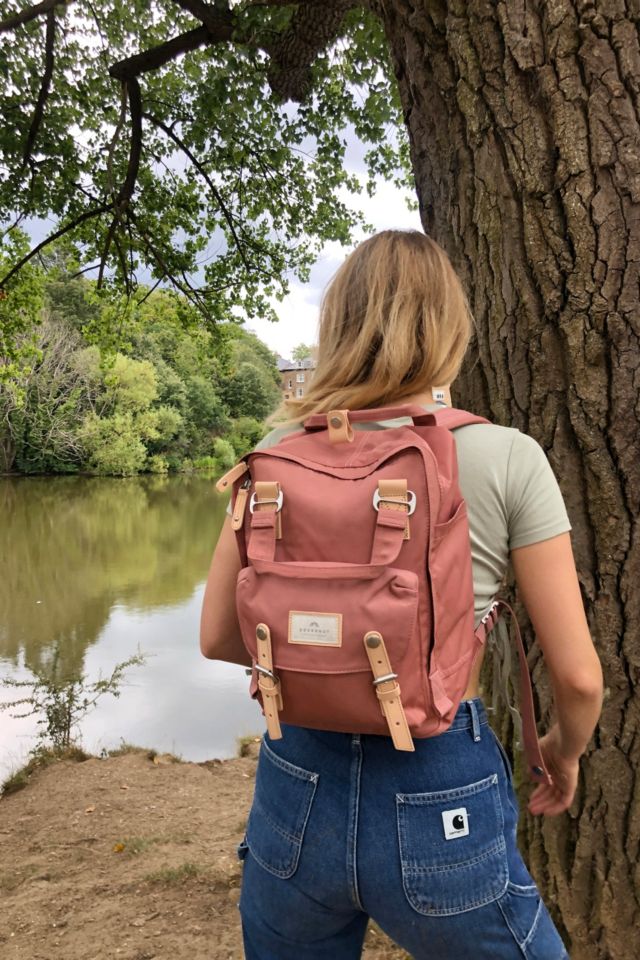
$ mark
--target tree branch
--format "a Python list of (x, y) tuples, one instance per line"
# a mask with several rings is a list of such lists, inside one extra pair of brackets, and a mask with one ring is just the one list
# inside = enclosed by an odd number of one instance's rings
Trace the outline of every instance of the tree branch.
[(172, 0), (180, 7), (191, 14), (212, 32), (215, 33), (219, 28), (221, 20), (226, 20), (230, 23), (233, 23), (233, 16), (228, 7), (213, 6), (201, 0)]
[(343, 18), (349, 9), (362, 5), (363, 0), (329, 0), (321, 5), (313, 3), (298, 4), (289, 27), (270, 47), (271, 64), (267, 75), (272, 90), (285, 101), (290, 99), (301, 103), (309, 93), (311, 82), (311, 67), (319, 52), (325, 49), (338, 35)]
[(132, 77), (137, 77), (143, 73), (155, 70), (186, 52), (192, 51), (206, 44), (220, 40), (231, 40), (231, 25), (226, 34), (221, 30), (219, 36), (214, 36), (207, 27), (202, 26), (179, 35), (164, 43), (114, 64), (109, 69), (109, 74), (114, 78), (125, 81)]
[(133, 194), (138, 175), (142, 146), (142, 106), (140, 86), (136, 78), (132, 77), (127, 80), (127, 86), (129, 98), (129, 107), (131, 119), (131, 141), (128, 165), (126, 175), (115, 202), (118, 210), (122, 211), (128, 204)]
[(22, 11), (9, 17), (3, 21), (0, 21), (0, 34), (7, 32), (29, 22), (43, 14), (54, 10), (55, 7), (70, 4), (74, 0), (41, 0), (43, 1), (30, 7)]
[(197, 299), (192, 299), (190, 292), (172, 273), (167, 266), (162, 256), (157, 250), (152, 243), (146, 232), (142, 228), (136, 216), (129, 210), (127, 214), (128, 220), (134, 224), (144, 245), (149, 253), (151, 254), (164, 273), (164, 276), (169, 278), (174, 285), (181, 291), (190, 302), (194, 302), (198, 306)]
[(52, 6), (47, 13), (47, 20), (45, 46), (45, 66), (39, 93), (23, 153), (22, 170), (26, 167), (29, 161), (43, 117), (45, 105), (49, 94), (54, 66), (55, 21), (55, 10)]
[(43, 240), (11, 268), (11, 269), (4, 277), (0, 279), (0, 290), (4, 287), (9, 280), (28, 262), (39, 253), (42, 249), (88, 220), (112, 209), (114, 203), (110, 202), (102, 205), (92, 210), (86, 211), (64, 227), (56, 231)]
[[(114, 211), (114, 216), (106, 235), (97, 282), (98, 289), (102, 286), (105, 267), (112, 242), (116, 233), (118, 225), (122, 222), (122, 215), (128, 206), (134, 191), (139, 169), (142, 147), (142, 109), (140, 85), (135, 77), (130, 77), (124, 85), (128, 91), (129, 107), (131, 118), (131, 138), (128, 165), (125, 178), (113, 203)], [(128, 284), (125, 268), (124, 275), (125, 283)]]
[(228, 225), (238, 251), (246, 270), (250, 273), (250, 267), (243, 250), (241, 241), (237, 233), (233, 219), (220, 193), (203, 166), (183, 141), (179, 138), (175, 132), (158, 118), (151, 114), (145, 112), (144, 116), (161, 129), (167, 136), (171, 138), (187, 157), (206, 182), (221, 210)]

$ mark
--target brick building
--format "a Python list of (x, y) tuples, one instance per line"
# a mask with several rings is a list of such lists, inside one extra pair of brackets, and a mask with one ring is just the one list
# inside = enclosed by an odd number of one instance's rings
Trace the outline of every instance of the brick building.
[(281, 387), (283, 395), (283, 399), (300, 398), (304, 396), (313, 374), (315, 367), (315, 362), (310, 358), (299, 361), (293, 361), (279, 358), (278, 365), (281, 376)]

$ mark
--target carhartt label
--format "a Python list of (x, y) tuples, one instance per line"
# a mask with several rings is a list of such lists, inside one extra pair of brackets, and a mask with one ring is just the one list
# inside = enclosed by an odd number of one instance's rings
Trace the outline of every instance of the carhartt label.
[(444, 828), (445, 839), (449, 840), (469, 835), (469, 826), (467, 809), (463, 807), (450, 810), (443, 811), (442, 816)]
[(341, 646), (342, 634), (342, 615), (338, 613), (321, 613), (301, 611), (290, 611), (289, 618), (289, 629), (288, 642), (293, 643), (299, 643), (315, 645)]

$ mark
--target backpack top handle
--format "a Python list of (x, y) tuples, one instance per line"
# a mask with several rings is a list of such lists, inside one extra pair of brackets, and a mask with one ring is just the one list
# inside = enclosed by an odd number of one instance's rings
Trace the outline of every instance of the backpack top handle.
[(443, 407), (435, 411), (427, 411), (418, 404), (399, 405), (357, 410), (331, 410), (325, 413), (313, 414), (304, 421), (304, 430), (311, 431), (321, 429), (328, 429), (331, 442), (350, 442), (354, 439), (351, 423), (393, 419), (401, 417), (407, 417), (413, 420), (414, 425), (431, 426), (440, 426), (450, 429), (469, 423), (479, 422), (488, 423), (486, 419), (455, 408)]

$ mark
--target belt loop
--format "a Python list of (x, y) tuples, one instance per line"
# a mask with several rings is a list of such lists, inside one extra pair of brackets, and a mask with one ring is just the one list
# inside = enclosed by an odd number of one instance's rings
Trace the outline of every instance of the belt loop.
[(478, 712), (476, 703), (474, 699), (471, 699), (467, 701), (470, 713), (471, 714), (473, 738), (475, 742), (479, 742), (481, 739), (481, 733)]

